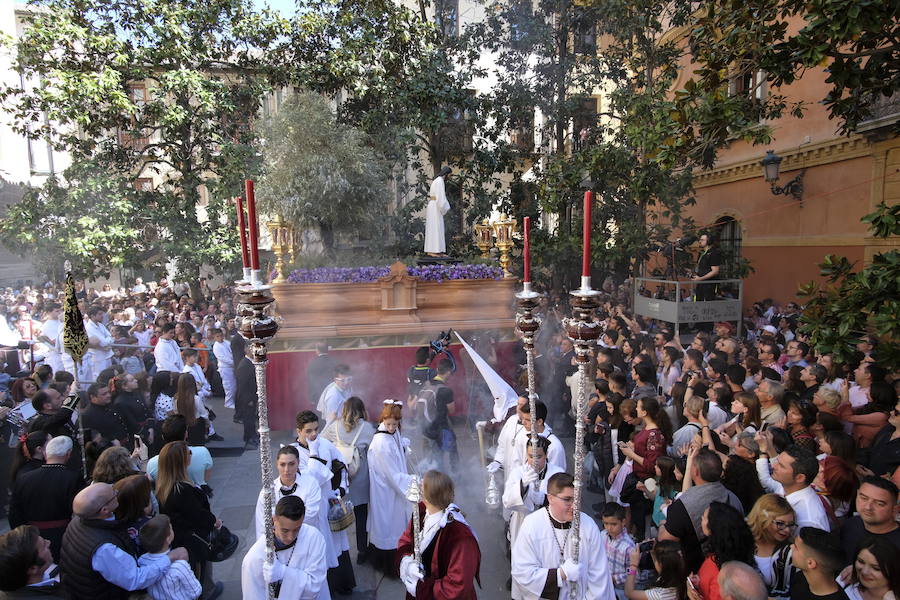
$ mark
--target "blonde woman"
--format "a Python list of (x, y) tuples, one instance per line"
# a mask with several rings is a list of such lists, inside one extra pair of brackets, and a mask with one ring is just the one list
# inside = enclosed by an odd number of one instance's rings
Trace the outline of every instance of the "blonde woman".
[(350, 477), (349, 496), (354, 507), (357, 546), (358, 551), (357, 564), (365, 563), (368, 543), (366, 528), (370, 490), (370, 483), (367, 452), (372, 443), (375, 429), (367, 420), (367, 412), (363, 402), (359, 397), (353, 396), (345, 401), (340, 419), (332, 422), (324, 429), (322, 436), (332, 442), (344, 456), (349, 467), (352, 461), (356, 461), (356, 472)]
[(776, 494), (765, 494), (758, 499), (746, 520), (753, 534), (756, 546), (754, 556), (759, 570), (772, 598), (789, 598), (791, 566), (791, 540), (797, 528), (794, 510), (784, 497)]

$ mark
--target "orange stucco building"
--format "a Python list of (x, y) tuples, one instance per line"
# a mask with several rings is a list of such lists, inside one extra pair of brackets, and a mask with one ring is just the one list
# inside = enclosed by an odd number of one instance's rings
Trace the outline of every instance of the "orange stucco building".
[[(851, 136), (842, 136), (820, 101), (827, 95), (826, 72), (822, 69), (810, 70), (794, 84), (777, 90), (790, 103), (803, 100), (808, 106), (801, 120), (788, 114), (766, 124), (772, 129), (772, 142), (766, 146), (754, 146), (739, 140), (721, 151), (714, 168), (695, 173), (696, 204), (687, 211), (699, 225), (719, 224), (723, 249), (730, 245), (749, 261), (755, 271), (745, 279), (745, 304), (767, 297), (783, 303), (794, 299), (799, 284), (818, 278), (818, 265), (826, 254), (835, 253), (861, 263), (886, 247), (898, 245), (898, 240), (877, 240), (869, 237), (866, 225), (859, 220), (883, 200), (890, 205), (900, 202), (900, 139), (889, 131), (900, 116), (900, 99), (893, 97), (879, 103), (872, 119), (864, 123)], [(774, 150), (782, 159), (777, 185), (783, 185), (804, 170), (802, 199), (798, 201), (790, 195), (774, 195), (764, 177), (760, 162), (767, 150)], [(676, 90), (690, 77), (691, 68), (684, 68)], [(763, 83), (759, 93), (770, 93)]]

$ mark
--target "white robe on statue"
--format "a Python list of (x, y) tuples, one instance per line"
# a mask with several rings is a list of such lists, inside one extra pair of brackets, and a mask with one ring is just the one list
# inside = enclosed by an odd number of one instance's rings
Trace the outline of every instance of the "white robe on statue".
[[(280, 478), (276, 478), (272, 485), (274, 491), (272, 509), (272, 514), (274, 514), (275, 505), (286, 495), (298, 496), (304, 502), (305, 508), (304, 522), (322, 532), (320, 524), (321, 496), (320, 486), (317, 481), (308, 475), (298, 474), (295, 481), (297, 488), (290, 494), (283, 494)], [(264, 516), (264, 490), (261, 490), (258, 497), (255, 514), (255, 524), (256, 538), (264, 537), (265, 533), (265, 518), (271, 519), (272, 515)], [(328, 527), (326, 518), (325, 526)]]
[(327, 462), (323, 465), (319, 460), (310, 460), (310, 451), (295, 441), (292, 445), (298, 449), (299, 457), (299, 470), (300, 474), (310, 477), (319, 484), (321, 497), (318, 521), (315, 525), (322, 533), (325, 538), (329, 569), (338, 566), (338, 558), (344, 550), (349, 550), (349, 541), (345, 531), (332, 532), (328, 523), (328, 511), (333, 493), (331, 485), (333, 474), (331, 468), (332, 459), (342, 460), (342, 456), (335, 446), (329, 441), (319, 436), (316, 441), (318, 457)]
[(385, 431), (380, 424), (367, 453), (370, 478), (370, 497), (367, 527), (370, 543), (380, 550), (395, 550), (410, 518), (412, 506), (405, 496), (413, 478), (407, 471), (406, 459), (399, 431), (391, 435)]
[(438, 254), (446, 252), (446, 248), (443, 217), (450, 209), (450, 205), (446, 198), (444, 180), (441, 176), (434, 178), (429, 191), (429, 200), (426, 206), (425, 237), (424, 252)]
[[(285, 572), (277, 599), (286, 600), (330, 600), (330, 593), (326, 579), (327, 567), (325, 557), (325, 542), (320, 532), (304, 522), (301, 528), (294, 546), (276, 552), (276, 559), (286, 565)], [(241, 568), (242, 600), (268, 600), (268, 587), (263, 578), (263, 566), (266, 550), (264, 537), (256, 540), (244, 557)]]
[[(573, 535), (571, 529), (555, 529), (551, 524), (548, 510), (542, 509), (532, 513), (524, 519), (512, 550), (512, 579), (522, 590), (524, 600), (538, 600), (546, 582), (550, 569), (557, 569), (562, 563), (559, 548), (564, 547), (565, 559), (571, 559)], [(600, 531), (591, 517), (581, 512), (580, 521), (580, 541), (579, 558), (580, 572), (577, 595), (573, 596), (570, 591), (568, 582), (562, 581), (558, 600), (616, 600), (608, 566), (605, 547), (601, 540)], [(557, 574), (557, 584), (562, 577)]]

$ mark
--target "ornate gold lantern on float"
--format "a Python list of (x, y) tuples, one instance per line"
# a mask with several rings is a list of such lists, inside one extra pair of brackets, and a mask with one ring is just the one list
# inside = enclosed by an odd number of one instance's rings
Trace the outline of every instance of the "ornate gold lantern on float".
[(484, 218), (481, 224), (477, 223), (474, 226), (476, 237), (476, 244), (481, 253), (481, 258), (488, 259), (490, 258), (490, 249), (493, 245), (493, 239), (492, 237), (493, 231), (488, 218)]
[(271, 283), (283, 283), (287, 280), (284, 273), (285, 263), (285, 256), (290, 254), (290, 259), (293, 263), (294, 254), (293, 231), (293, 226), (282, 217), (277, 215), (267, 223), (272, 241), (272, 249), (276, 259), (276, 266), (275, 264), (276, 276)]
[(499, 261), (505, 277), (509, 278), (513, 276), (509, 269), (510, 259), (509, 252), (513, 246), (512, 236), (516, 232), (517, 224), (517, 220), (510, 218), (507, 214), (502, 214), (500, 218), (492, 224), (496, 240), (495, 245), (500, 252), (500, 257)]

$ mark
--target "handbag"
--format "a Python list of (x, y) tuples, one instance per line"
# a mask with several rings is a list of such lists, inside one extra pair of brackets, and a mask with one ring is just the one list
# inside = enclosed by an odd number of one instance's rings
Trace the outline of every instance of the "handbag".
[(349, 477), (353, 477), (358, 472), (361, 461), (360, 453), (356, 443), (364, 427), (360, 426), (357, 433), (349, 444), (344, 443), (341, 439), (337, 431), (335, 431), (335, 445), (340, 452), (344, 460), (343, 461), (347, 469)]
[(640, 481), (638, 477), (635, 473), (631, 472), (624, 480), (620, 494), (620, 498), (630, 505), (640, 500), (639, 494), (641, 494), (637, 488), (637, 483)]
[(237, 535), (233, 533), (223, 524), (219, 529), (213, 529), (209, 536), (208, 545), (209, 547), (208, 560), (212, 562), (221, 562), (226, 560), (234, 554), (239, 544), (239, 539)]

